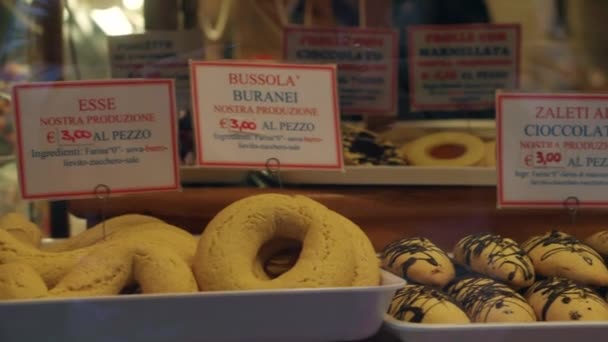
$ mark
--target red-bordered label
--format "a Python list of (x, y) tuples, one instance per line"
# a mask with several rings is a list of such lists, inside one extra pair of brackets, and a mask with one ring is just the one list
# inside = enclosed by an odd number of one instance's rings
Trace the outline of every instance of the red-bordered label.
[(608, 207), (608, 119), (608, 95), (596, 94), (539, 94), (498, 92), (496, 96), (497, 152), (497, 202), (499, 207), (547, 207), (562, 208), (575, 204), (582, 207)]
[(411, 111), (429, 110), (469, 110), (488, 109), (494, 107), (494, 92), (498, 89), (513, 89), (519, 86), (521, 36), (519, 24), (460, 24), (456, 25), (419, 25), (409, 26), (407, 30), (408, 42), (408, 74)]
[(335, 63), (338, 67), (341, 111), (346, 114), (392, 115), (397, 114), (398, 90), (398, 32), (392, 29), (376, 28), (354, 28), (350, 27), (330, 28), (312, 28), (293, 26), (284, 27), (283, 36), (283, 56), (285, 60), (301, 63)]
[(332, 65), (304, 65), (265, 63), (223, 62), (201, 62), (191, 61), (191, 70), (195, 131), (198, 165), (207, 167), (230, 168), (266, 168), (268, 159), (277, 158), (281, 169), (304, 169), (343, 170), (343, 166), (339, 111), (336, 84), (336, 68)]
[(24, 199), (60, 199), (90, 197), (97, 196), (95, 188), (100, 184), (109, 187), (109, 195), (161, 191), (180, 190), (178, 150), (177, 145), (177, 117), (175, 109), (174, 81), (170, 79), (114, 79), (107, 80), (44, 82), (16, 84), (13, 88), (13, 103), (17, 136), (19, 180), (21, 194)]

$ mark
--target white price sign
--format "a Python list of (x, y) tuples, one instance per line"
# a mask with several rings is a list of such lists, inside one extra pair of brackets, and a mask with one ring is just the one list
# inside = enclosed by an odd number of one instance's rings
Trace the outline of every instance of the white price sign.
[(56, 199), (95, 196), (97, 185), (106, 185), (112, 194), (178, 190), (180, 186), (177, 147), (177, 119), (175, 111), (174, 81), (166, 79), (144, 80), (114, 80), (37, 83), (17, 84), (13, 89), (15, 122), (18, 139), (18, 160), (21, 192), (24, 199)]
[(460, 25), (416, 25), (408, 27), (408, 51), (410, 106), (413, 111), (436, 110), (480, 110), (494, 107), (494, 97), (496, 89), (514, 89), (518, 86), (520, 55), (520, 26), (515, 24), (464, 24)]
[(497, 93), (496, 101), (497, 107), (498, 203), (499, 207), (564, 207), (566, 199), (575, 197), (578, 201), (580, 206), (593, 207), (608, 207), (608, 95), (582, 94), (541, 94), (507, 93)]
[(270, 159), (278, 160), (282, 169), (300, 169), (343, 170), (343, 164), (336, 82), (336, 66), (222, 62), (191, 62), (191, 71), (198, 164), (207, 167), (240, 168), (265, 168)]
[(203, 55), (203, 38), (200, 31), (196, 30), (189, 31), (153, 31), (140, 34), (113, 36), (108, 37), (108, 44), (111, 72), (113, 78), (171, 78), (175, 80), (176, 103), (179, 110), (191, 110), (189, 70), (188, 60), (193, 59), (201, 59)]
[(398, 71), (398, 34), (396, 30), (376, 28), (358, 28), (284, 27), (283, 38), (284, 59), (300, 63), (336, 63), (338, 67), (338, 81), (341, 112), (348, 113), (371, 115), (397, 115)]

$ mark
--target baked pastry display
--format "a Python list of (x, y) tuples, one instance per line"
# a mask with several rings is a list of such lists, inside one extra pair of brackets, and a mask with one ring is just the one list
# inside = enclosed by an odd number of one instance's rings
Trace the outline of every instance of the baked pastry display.
[(402, 277), (410, 282), (440, 287), (444, 286), (454, 278), (455, 272), (453, 265), (447, 254), (426, 238), (413, 237), (411, 238), (405, 238), (392, 242), (384, 248), (381, 254), (382, 267), (391, 272)]
[(376, 133), (344, 123), (342, 127), (343, 152), (346, 165), (406, 165), (405, 161), (400, 157), (395, 146), (391, 143), (380, 139)]
[(48, 290), (44, 282), (36, 271), (30, 265), (14, 262), (16, 263), (0, 264), (0, 300), (41, 298), (47, 296)]
[[(25, 287), (30, 298), (47, 297), (82, 297), (119, 294), (125, 288), (137, 283), (145, 293), (163, 293), (196, 292), (198, 287), (190, 267), (196, 247), (196, 239), (181, 229), (162, 222), (154, 222), (131, 226), (126, 226), (107, 235), (105, 240), (79, 248), (69, 249), (59, 252), (41, 250), (29, 241), (24, 241), (15, 236), (11, 218), (0, 226), (0, 264), (4, 270), (0, 275), (0, 284), (21, 284), (26, 281)], [(23, 299), (29, 297), (8, 287), (2, 290), (4, 299)], [(103, 226), (96, 226), (88, 235), (97, 235)], [(44, 284), (44, 292), (40, 285)]]
[(460, 304), (473, 322), (527, 322), (536, 321), (534, 310), (531, 307), (522, 296), (506, 285), (490, 278), (475, 276), (467, 276), (457, 279), (447, 286), (446, 293), (453, 298)]
[(604, 230), (596, 233), (588, 237), (584, 242), (591, 247), (597, 252), (606, 260), (608, 260), (608, 230)]
[(454, 261), (459, 264), (469, 268), (473, 271), (484, 274), (490, 277), (506, 283), (516, 288), (526, 287), (532, 284), (535, 276), (535, 272), (533, 264), (530, 259), (514, 240), (496, 234), (486, 233), (480, 233), (467, 236), (459, 241), (454, 249)]
[(399, 320), (415, 323), (430, 323), (463, 324), (471, 322), (466, 314), (454, 301), (441, 291), (434, 288), (422, 285), (409, 284), (398, 290), (393, 298), (388, 311), (389, 314)]
[(524, 295), (533, 308), (538, 319), (544, 321), (566, 321), (570, 320), (579, 321), (585, 321), (608, 320), (608, 305), (593, 289), (576, 283), (568, 279), (560, 278), (551, 278), (535, 282)]
[(8, 213), (0, 217), (0, 229), (4, 230), (20, 241), (27, 244), (38, 247), (41, 241), (41, 230), (34, 224), (21, 215), (16, 213)]
[[(265, 194), (250, 197), (237, 201), (220, 211), (207, 226), (200, 239), (193, 265), (193, 270), (201, 289), (206, 291), (316, 287), (367, 286), (378, 285), (380, 280), (379, 262), (371, 244), (360, 228), (342, 216), (303, 196), (291, 196), (275, 194)], [(274, 279), (262, 276), (255, 268), (258, 252), (263, 245), (277, 238), (301, 241), (302, 247), (298, 260), (292, 268)]]
[(486, 148), (484, 142), (478, 137), (467, 133), (459, 132), (438, 132), (425, 135), (405, 145), (401, 150), (403, 158), (413, 165), (422, 166), (462, 167), (479, 165), (486, 153)]
[(602, 258), (594, 249), (568, 234), (560, 231), (553, 231), (542, 235), (532, 237), (522, 244), (522, 247), (530, 257), (538, 274), (547, 277), (561, 277), (569, 279), (582, 284), (597, 286), (608, 286), (608, 270), (605, 265)]
[(136, 288), (142, 293), (183, 293), (204, 290), (232, 290), (241, 289), (358, 286), (374, 286), (380, 283), (379, 260), (370, 241), (360, 228), (346, 218), (307, 197), (269, 194), (245, 198), (225, 208), (211, 222), (199, 240), (183, 230), (155, 218), (141, 215), (126, 215), (110, 219), (77, 236), (40, 249), (38, 228), (19, 215), (8, 215), (0, 219), (0, 299), (19, 299), (49, 297), (84, 297), (121, 294)]
[[(67, 239), (56, 242), (43, 247), (44, 250), (49, 251), (58, 252), (76, 249), (93, 245), (104, 240), (104, 234), (106, 239), (112, 239), (115, 234), (122, 234), (127, 231), (132, 232), (133, 227), (149, 223), (163, 223), (160, 219), (145, 215), (133, 214), (126, 214), (110, 218), (79, 234)], [(126, 227), (125, 231), (121, 230)]]
[(496, 142), (497, 141), (493, 140), (486, 143), (485, 144), (486, 149), (484, 157), (482, 161), (482, 166), (493, 167), (497, 166), (496, 165), (496, 157), (497, 155)]
[(259, 251), (255, 261), (253, 270), (257, 276), (264, 279), (268, 278), (273, 279), (286, 272), (293, 267), (298, 260), (302, 245), (299, 240), (277, 238), (263, 244)]

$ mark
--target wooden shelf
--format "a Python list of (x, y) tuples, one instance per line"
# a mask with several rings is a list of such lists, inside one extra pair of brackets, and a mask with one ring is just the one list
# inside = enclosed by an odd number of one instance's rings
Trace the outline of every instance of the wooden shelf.
[[(538, 234), (553, 229), (562, 229), (582, 238), (598, 230), (608, 229), (608, 213), (600, 211), (580, 211), (576, 219), (576, 225), (572, 224), (570, 216), (563, 210), (498, 210), (495, 206), (496, 193), (494, 187), (435, 187), (410, 186), (406, 187), (332, 187), (284, 189), (267, 189), (224, 187), (187, 188), (181, 193), (160, 193), (118, 197), (110, 199), (106, 209), (108, 217), (129, 213), (142, 213), (155, 216), (195, 233), (200, 233), (208, 222), (219, 210), (238, 199), (255, 194), (271, 192), (306, 195), (345, 215), (363, 228), (378, 250), (391, 241), (406, 236), (426, 236), (443, 248), (450, 250), (457, 240), (470, 233), (485, 231), (495, 232), (521, 241), (534, 234)], [(100, 219), (100, 208), (98, 200), (78, 200), (69, 202), (69, 210), (77, 216), (96, 222)]]

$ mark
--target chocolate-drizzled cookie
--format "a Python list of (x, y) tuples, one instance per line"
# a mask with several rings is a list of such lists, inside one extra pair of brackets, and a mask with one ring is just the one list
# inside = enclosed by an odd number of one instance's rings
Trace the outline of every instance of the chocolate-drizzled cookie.
[(480, 233), (467, 236), (459, 241), (454, 250), (454, 261), (459, 264), (469, 268), (474, 271), (488, 276), (506, 283), (516, 288), (526, 287), (531, 285), (534, 280), (535, 274), (533, 265), (530, 259), (514, 240), (495, 234), (487, 233)]
[(343, 123), (342, 128), (342, 138), (343, 142), (345, 165), (406, 165), (405, 160), (400, 157), (395, 146), (390, 142), (381, 140), (376, 133), (357, 127)]
[(391, 272), (402, 277), (411, 282), (428, 285), (443, 287), (455, 277), (455, 271), (451, 261), (445, 252), (440, 249), (428, 239), (424, 238), (413, 237), (401, 239), (393, 242), (384, 248), (381, 255), (382, 267)]
[(572, 236), (563, 232), (557, 231), (553, 231), (542, 235), (533, 237), (522, 244), (522, 247), (531, 258), (537, 273), (546, 277), (561, 277), (569, 279), (579, 283), (596, 286), (608, 286), (608, 270), (604, 264), (602, 257), (593, 249)]
[(440, 291), (431, 287), (420, 285), (409, 284), (397, 291), (388, 310), (388, 314), (399, 320), (415, 323), (441, 323), (462, 324), (471, 322), (467, 316), (452, 299)]
[(526, 298), (535, 311), (538, 320), (547, 321), (553, 321), (584, 320), (588, 321), (601, 320), (608, 320), (608, 304), (592, 289), (563, 278), (549, 278), (535, 283), (529, 288), (525, 295)]
[(588, 237), (584, 242), (591, 247), (597, 252), (606, 260), (608, 261), (608, 230), (604, 230), (596, 233)]
[(446, 293), (457, 301), (464, 309), (473, 322), (520, 322), (537, 321), (533, 310), (523, 297), (506, 285), (490, 278), (473, 276), (468, 276), (457, 279), (446, 288)]

